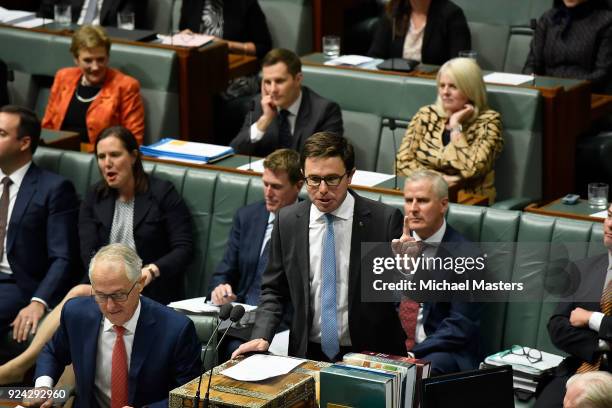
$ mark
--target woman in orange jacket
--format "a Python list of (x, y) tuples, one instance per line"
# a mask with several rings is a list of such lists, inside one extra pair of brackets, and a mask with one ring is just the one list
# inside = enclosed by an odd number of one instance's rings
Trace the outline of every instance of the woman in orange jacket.
[(42, 128), (76, 131), (81, 135), (81, 142), (94, 143), (99, 133), (109, 126), (120, 125), (125, 127), (133, 133), (138, 143), (142, 144), (144, 133), (144, 109), (140, 93), (140, 86), (137, 80), (108, 66), (111, 42), (102, 28), (95, 26), (83, 26), (74, 33), (70, 50), (73, 54), (76, 67), (63, 68), (57, 72), (51, 90), (45, 114), (42, 123)]

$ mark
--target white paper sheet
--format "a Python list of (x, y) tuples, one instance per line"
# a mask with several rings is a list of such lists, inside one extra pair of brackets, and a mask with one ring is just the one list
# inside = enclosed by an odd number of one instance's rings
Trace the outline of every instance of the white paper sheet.
[(603, 218), (607, 218), (607, 209), (602, 211), (601, 211), (591, 214), (590, 213), (590, 217), (596, 217)]
[(234, 366), (220, 372), (219, 373), (239, 381), (260, 381), (277, 376), (286, 374), (307, 360), (279, 356), (259, 354), (255, 354), (245, 359)]
[(273, 354), (279, 356), (288, 356), (289, 331), (290, 330), (284, 330), (284, 331), (276, 333), (273, 338), (268, 351)]
[(24, 21), (14, 24), (14, 26), (25, 28), (32, 28), (41, 26), (46, 23), (52, 22), (52, 20), (39, 18), (32, 18), (32, 19)]
[[(172, 308), (178, 309), (189, 312), (196, 313), (200, 313), (219, 312), (219, 306), (214, 305), (211, 303), (206, 302), (206, 297), (197, 297), (195, 298), (186, 299), (178, 301), (172, 302), (167, 305)], [(242, 305), (247, 313), (257, 309), (258, 308), (255, 306), (236, 302), (232, 302), (232, 305)]]
[(35, 13), (30, 11), (14, 10), (4, 8), (0, 6), (0, 22), (7, 24), (11, 24), (11, 22), (28, 17), (35, 18)]
[(184, 33), (183, 32), (172, 35), (174, 36), (166, 36), (158, 35), (158, 38), (162, 38), (162, 44), (179, 46), (192, 47), (199, 47), (213, 41), (214, 37), (209, 35)]
[[(264, 169), (263, 165), (264, 159), (259, 159), (261, 160), (252, 161), (251, 166), (251, 170), (257, 172), (263, 173)], [(248, 163), (239, 167), (238, 168), (238, 169), (243, 170), (249, 170), (249, 165)]]
[(369, 62), (373, 61), (373, 58), (365, 56), (357, 55), (344, 55), (337, 58), (331, 59), (325, 62), (324, 64), (334, 66), (341, 65), (356, 66), (360, 66)]
[(356, 170), (355, 174), (353, 175), (352, 182), (353, 185), (365, 186), (370, 187), (375, 186), (393, 178), (393, 175), (386, 174), (360, 170)]
[(508, 73), (500, 72), (495, 72), (484, 76), (483, 79), (486, 83), (504, 84), (511, 85), (519, 85), (525, 83), (534, 81), (534, 77), (530, 75), (525, 75)]

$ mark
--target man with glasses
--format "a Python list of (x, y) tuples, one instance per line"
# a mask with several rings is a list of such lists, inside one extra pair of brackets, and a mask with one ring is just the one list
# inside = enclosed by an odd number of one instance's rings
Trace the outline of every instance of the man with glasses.
[(275, 220), (271, 241), (271, 257), (262, 281), (261, 296), (251, 340), (237, 349), (234, 355), (255, 351), (266, 351), (281, 319), (284, 302), (290, 301), (294, 309), (289, 338), (289, 355), (317, 360), (338, 361), (345, 352), (368, 350), (397, 354), (404, 352), (403, 343), (405, 339), (393, 303), (364, 303), (361, 298), (361, 242), (388, 242), (401, 235), (402, 219), (399, 210), (361, 197), (348, 188), (355, 170), (353, 148), (346, 139), (333, 133), (321, 132), (313, 135), (306, 141), (302, 151), (301, 164), (310, 200), (280, 209)]
[[(90, 262), (89, 277), (92, 284), (92, 296), (71, 299), (64, 305), (60, 326), (51, 341), (46, 344), (37, 361), (36, 372), (36, 387), (53, 387), (64, 370), (66, 365), (73, 364), (76, 381), (76, 406), (120, 407), (129, 406), (168, 406), (168, 392), (200, 375), (200, 347), (192, 321), (169, 308), (140, 295), (144, 285), (144, 278), (141, 273), (142, 261), (132, 249), (122, 244), (111, 244), (100, 249)], [(42, 407), (52, 406), (52, 400), (43, 401)]]
[(612, 372), (612, 280), (612, 204), (608, 209), (608, 214), (603, 227), (603, 243), (609, 252), (579, 261), (575, 264), (580, 280), (570, 274), (571, 292), (560, 301), (548, 323), (548, 331), (553, 344), (568, 355), (556, 369), (553, 378), (542, 391), (535, 404), (536, 408), (561, 407), (565, 393), (566, 383), (573, 374), (597, 371)]

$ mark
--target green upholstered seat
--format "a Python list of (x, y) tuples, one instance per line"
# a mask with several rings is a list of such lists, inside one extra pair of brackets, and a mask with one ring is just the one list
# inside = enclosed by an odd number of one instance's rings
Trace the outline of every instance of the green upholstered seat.
[(504, 62), (509, 34), (509, 26), (475, 21), (469, 21), (468, 24), (471, 34), (472, 49), (477, 51), (477, 60), (482, 69), (487, 70), (499, 71), (503, 70)]
[(503, 70), (504, 72), (515, 73), (521, 73), (529, 54), (531, 41), (533, 36), (533, 30), (528, 27), (512, 27), (510, 30)]
[(310, 0), (259, 0), (259, 3), (266, 17), (267, 23), (271, 34), (273, 46), (288, 49), (293, 51), (300, 56), (312, 52), (313, 47), (312, 40), (313, 35), (312, 7)]

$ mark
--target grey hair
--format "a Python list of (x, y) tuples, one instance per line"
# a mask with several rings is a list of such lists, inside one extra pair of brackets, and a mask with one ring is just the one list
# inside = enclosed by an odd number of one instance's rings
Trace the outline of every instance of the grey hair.
[(573, 375), (567, 382), (566, 388), (573, 384), (577, 386), (581, 386), (583, 390), (582, 394), (578, 397), (576, 402), (578, 406), (585, 408), (593, 408), (608, 407), (612, 406), (612, 374), (602, 371), (592, 371)]
[(134, 283), (141, 277), (142, 261), (136, 252), (131, 248), (123, 244), (115, 243), (102, 247), (93, 257), (90, 262), (88, 271), (90, 282), (93, 282), (92, 277), (92, 273), (96, 263), (100, 261), (119, 262), (123, 263), (125, 267), (125, 273), (130, 282)]
[(430, 170), (420, 170), (413, 173), (407, 177), (405, 182), (406, 184), (414, 182), (425, 180), (431, 182), (434, 192), (438, 199), (448, 198), (448, 184), (440, 174), (434, 171)]

